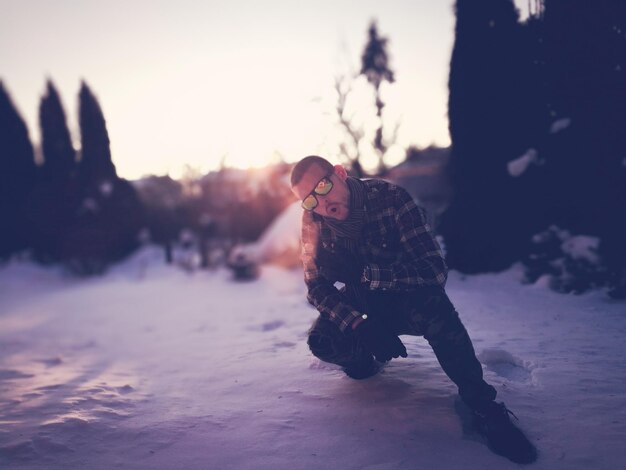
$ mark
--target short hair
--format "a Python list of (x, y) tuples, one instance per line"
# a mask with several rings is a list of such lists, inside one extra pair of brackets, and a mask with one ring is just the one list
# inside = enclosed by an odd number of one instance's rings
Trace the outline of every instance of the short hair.
[(310, 155), (302, 159), (296, 164), (292, 170), (291, 175), (291, 188), (298, 184), (306, 172), (312, 165), (316, 164), (329, 173), (333, 173), (334, 169), (333, 165), (327, 160), (322, 157), (314, 155)]

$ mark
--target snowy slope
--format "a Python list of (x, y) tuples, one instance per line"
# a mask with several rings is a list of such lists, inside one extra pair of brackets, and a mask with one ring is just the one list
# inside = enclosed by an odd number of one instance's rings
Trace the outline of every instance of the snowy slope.
[[(0, 268), (0, 468), (25, 469), (111, 468), (294, 469), (342, 468), (347, 469), (506, 469), (518, 466), (491, 453), (466, 427), (466, 412), (423, 338), (404, 337), (410, 358), (391, 362), (376, 378), (354, 382), (337, 369), (311, 357), (305, 343), (306, 330), (317, 313), (306, 304), (301, 271), (266, 266), (257, 282), (234, 283), (226, 270), (187, 273), (161, 265), (161, 251), (146, 249), (102, 278), (79, 280), (66, 277), (58, 270), (17, 263)], [(626, 305), (608, 300), (600, 291), (576, 297), (556, 294), (540, 286), (522, 286), (514, 269), (502, 274), (463, 277), (453, 272), (447, 289), (471, 335), (488, 377), (541, 452), (534, 469), (626, 469), (626, 352)]]
[(269, 263), (291, 268), (300, 265), (300, 239), (302, 212), (300, 201), (296, 201), (283, 210), (261, 235), (258, 241), (235, 247), (230, 254), (230, 260), (233, 261), (243, 255), (244, 259), (258, 263)]

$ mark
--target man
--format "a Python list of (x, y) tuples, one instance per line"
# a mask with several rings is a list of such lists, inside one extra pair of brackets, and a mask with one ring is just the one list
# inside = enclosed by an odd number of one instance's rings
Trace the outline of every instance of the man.
[[(521, 464), (536, 460), (536, 450), (509, 418), (509, 411), (502, 403), (495, 403), (496, 390), (483, 380), (482, 368), (475, 355), (471, 341), (444, 289), (447, 276), (447, 268), (440, 249), (430, 230), (424, 212), (404, 189), (381, 180), (360, 180), (349, 177), (341, 165), (334, 166), (321, 156), (307, 156), (294, 166), (291, 176), (292, 191), (301, 200), (304, 211), (301, 237), (305, 282), (308, 288), (308, 300), (321, 313), (309, 332), (308, 344), (313, 354), (324, 361), (340, 365), (348, 376), (355, 379), (364, 379), (376, 374), (380, 364), (399, 357), (407, 357), (407, 352), (398, 334), (423, 335), (431, 346), (444, 371), (457, 386), (461, 398), (473, 412), (478, 430), (484, 435), (493, 451)], [(345, 285), (339, 289), (334, 285), (338, 282)]]

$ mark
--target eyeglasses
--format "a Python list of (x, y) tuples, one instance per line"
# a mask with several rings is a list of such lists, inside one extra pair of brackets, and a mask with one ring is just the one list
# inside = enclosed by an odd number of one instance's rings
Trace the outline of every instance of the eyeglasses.
[(330, 175), (321, 179), (311, 193), (303, 200), (301, 205), (304, 210), (310, 211), (314, 210), (318, 205), (319, 202), (316, 195), (326, 195), (333, 189), (333, 184), (331, 180), (330, 181)]

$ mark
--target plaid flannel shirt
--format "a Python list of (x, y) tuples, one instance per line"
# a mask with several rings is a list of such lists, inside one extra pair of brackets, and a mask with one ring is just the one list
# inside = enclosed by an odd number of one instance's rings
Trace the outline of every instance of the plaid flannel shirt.
[[(387, 291), (408, 291), (418, 289), (423, 286), (437, 286), (444, 287), (447, 279), (447, 268), (440, 248), (432, 233), (423, 209), (417, 206), (405, 189), (381, 180), (366, 180), (359, 183), (364, 185), (365, 199), (365, 219), (360, 239), (356, 241), (357, 256), (370, 271), (369, 280), (362, 283), (367, 289)], [(326, 249), (334, 253), (350, 245), (330, 229), (320, 215), (305, 210), (303, 214), (301, 240), (305, 282), (308, 288), (308, 301), (323, 315), (328, 317), (343, 331), (358, 317), (362, 315), (340, 290), (335, 287), (334, 282), (323, 277), (315, 261), (315, 254), (318, 249)]]

